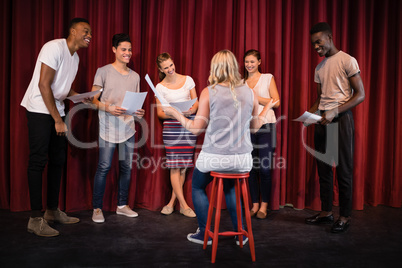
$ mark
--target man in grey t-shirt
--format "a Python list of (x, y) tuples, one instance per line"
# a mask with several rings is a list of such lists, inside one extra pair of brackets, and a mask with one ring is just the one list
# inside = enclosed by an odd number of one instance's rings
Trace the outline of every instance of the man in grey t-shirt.
[(98, 93), (93, 99), (93, 103), (99, 111), (99, 154), (98, 165), (94, 180), (93, 201), (93, 213), (92, 220), (97, 223), (103, 223), (105, 220), (102, 210), (103, 206), (103, 199), (106, 185), (107, 175), (112, 165), (113, 161), (114, 152), (117, 147), (119, 155), (119, 182), (116, 213), (122, 215), (129, 217), (136, 217), (139, 215), (128, 206), (128, 199), (135, 141), (135, 129), (134, 116), (139, 119), (143, 118), (145, 111), (142, 109), (137, 110), (134, 114), (127, 114), (126, 109), (121, 106), (127, 92), (139, 92), (140, 88), (140, 78), (138, 74), (127, 66), (132, 56), (132, 46), (130, 36), (124, 33), (113, 35), (112, 42), (112, 50), (115, 55), (115, 61), (98, 69), (95, 76), (92, 91), (103, 89), (102, 93)]
[(354, 123), (351, 109), (362, 102), (365, 97), (364, 88), (356, 59), (336, 48), (333, 42), (331, 27), (324, 21), (313, 26), (310, 31), (312, 44), (319, 55), (326, 58), (315, 68), (315, 81), (317, 85), (318, 98), (309, 111), (313, 113), (319, 112), (323, 119), (315, 127), (314, 142), (317, 153), (317, 166), (319, 177), (320, 187), (321, 213), (305, 219), (307, 224), (332, 224), (334, 220), (332, 209), (333, 195), (333, 167), (335, 163), (339, 188), (339, 198), (340, 214), (338, 219), (332, 227), (330, 232), (341, 233), (346, 231), (350, 225), (351, 217), (352, 203), (354, 132)]

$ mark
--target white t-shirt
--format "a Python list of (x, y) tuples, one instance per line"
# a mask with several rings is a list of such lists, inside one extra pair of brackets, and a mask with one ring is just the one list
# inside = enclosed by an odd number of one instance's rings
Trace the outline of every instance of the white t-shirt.
[(347, 102), (353, 95), (353, 91), (350, 85), (349, 78), (360, 72), (358, 64), (355, 58), (342, 51), (340, 51), (334, 55), (326, 58), (318, 64), (315, 70), (315, 75), (314, 82), (321, 84), (321, 97), (319, 105), (319, 110), (330, 110), (339, 106)]
[[(109, 103), (116, 106), (121, 106), (124, 98), (127, 91), (134, 92), (139, 92), (140, 77), (136, 72), (130, 69), (128, 74), (124, 75), (117, 71), (111, 63), (98, 69), (95, 76), (93, 84), (102, 87), (103, 91), (101, 95), (101, 102), (105, 103)], [(121, 143), (132, 137), (135, 133), (135, 126), (134, 117), (131, 115), (127, 115), (115, 116), (105, 111), (99, 110), (99, 135), (104, 140), (113, 143)]]
[(157, 84), (156, 89), (165, 99), (166, 101), (170, 103), (175, 102), (181, 102), (191, 100), (191, 97), (190, 90), (196, 87), (193, 79), (189, 76), (186, 76), (186, 80), (184, 84), (181, 88), (177, 89), (170, 89), (164, 86), (160, 83)]
[[(266, 74), (261, 74), (261, 75), (258, 81), (252, 90), (253, 90), (256, 95), (265, 98), (271, 98), (269, 91), (270, 84), (273, 76), (273, 75), (268, 73)], [(272, 108), (267, 112), (267, 115), (264, 121), (264, 124), (269, 123), (275, 123), (276, 121), (275, 113)], [(259, 105), (258, 114), (260, 114), (264, 107), (264, 105)], [(246, 80), (246, 85), (248, 86), (247, 82)]]
[(56, 71), (53, 82), (51, 86), (55, 100), (56, 106), (61, 116), (65, 116), (64, 107), (64, 100), (67, 96), (70, 90), (78, 69), (79, 61), (79, 57), (77, 53), (71, 54), (68, 48), (66, 39), (56, 39), (46, 43), (42, 48), (37, 59), (32, 79), (21, 103), (28, 111), (38, 113), (50, 114), (44, 102), (38, 85), (40, 77), (41, 65), (43, 63)]

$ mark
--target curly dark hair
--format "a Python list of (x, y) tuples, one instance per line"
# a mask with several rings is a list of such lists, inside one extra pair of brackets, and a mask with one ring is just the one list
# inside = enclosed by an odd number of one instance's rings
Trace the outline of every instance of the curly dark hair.
[(312, 27), (310, 31), (310, 35), (320, 32), (325, 32), (329, 34), (332, 34), (332, 30), (329, 24), (325, 22), (319, 22)]

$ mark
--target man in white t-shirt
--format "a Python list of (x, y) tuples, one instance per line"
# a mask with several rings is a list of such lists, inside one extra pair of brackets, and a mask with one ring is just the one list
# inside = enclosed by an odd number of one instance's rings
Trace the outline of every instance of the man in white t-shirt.
[(332, 210), (333, 194), (333, 165), (336, 169), (339, 193), (339, 219), (332, 225), (331, 232), (340, 233), (347, 231), (351, 221), (353, 173), (354, 127), (353, 115), (351, 109), (361, 103), (365, 97), (364, 89), (357, 60), (344, 52), (337, 49), (333, 43), (331, 27), (324, 21), (313, 26), (310, 31), (312, 44), (320, 57), (326, 56), (316, 67), (314, 80), (317, 84), (318, 98), (308, 112), (319, 112), (323, 119), (315, 127), (314, 138), (315, 148), (317, 152), (317, 168), (319, 176), (321, 205), (321, 213), (305, 219), (307, 224), (331, 224), (335, 221)]
[[(47, 237), (59, 235), (59, 232), (48, 225), (47, 221), (55, 221), (65, 224), (79, 223), (79, 218), (69, 217), (58, 208), (59, 191), (62, 172), (66, 156), (66, 141), (65, 134), (68, 129), (63, 119), (65, 115), (63, 102), (66, 97), (78, 94), (71, 87), (78, 69), (79, 58), (76, 52), (81, 48), (88, 48), (92, 35), (91, 28), (87, 19), (76, 18), (71, 20), (69, 27), (69, 35), (67, 39), (57, 39), (47, 42), (42, 48), (37, 59), (32, 79), (21, 103), (25, 107), (28, 121), (30, 151), (28, 169), (28, 178), (31, 208), (32, 212), (28, 225), (28, 232)], [(47, 206), (44, 216), (42, 216), (42, 172), (48, 163), (47, 178)]]

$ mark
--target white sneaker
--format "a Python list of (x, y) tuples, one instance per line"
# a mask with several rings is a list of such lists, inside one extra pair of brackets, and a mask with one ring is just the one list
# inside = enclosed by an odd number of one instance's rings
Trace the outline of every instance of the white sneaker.
[(138, 213), (134, 211), (127, 205), (124, 206), (124, 207), (120, 209), (118, 206), (116, 212), (118, 215), (123, 215), (129, 217), (137, 217), (138, 215)]
[[(244, 234), (243, 236), (243, 245), (247, 244), (248, 240), (249, 240), (248, 237), (247, 238)], [(236, 243), (236, 245), (240, 246), (239, 236), (236, 235), (235, 237)]]
[(102, 223), (106, 220), (105, 219), (103, 215), (102, 210), (99, 208), (95, 209), (94, 208), (93, 213), (92, 220), (97, 223)]

